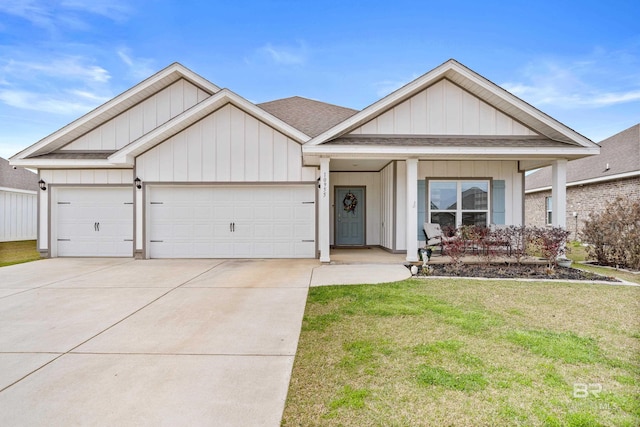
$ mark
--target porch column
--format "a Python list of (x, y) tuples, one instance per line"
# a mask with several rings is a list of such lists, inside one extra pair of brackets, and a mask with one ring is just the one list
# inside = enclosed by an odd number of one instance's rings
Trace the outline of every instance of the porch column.
[(320, 184), (319, 195), (318, 218), (318, 235), (320, 255), (320, 262), (330, 262), (330, 183), (329, 158), (320, 158)]
[(418, 247), (418, 242), (416, 236), (416, 232), (418, 224), (417, 193), (417, 181), (418, 159), (406, 159), (406, 201), (407, 205), (406, 214), (406, 245), (407, 251), (406, 260), (411, 262), (418, 261), (418, 257), (417, 253)]
[(552, 165), (552, 225), (555, 227), (559, 227), (566, 228), (566, 175), (567, 159), (561, 159), (553, 162)]

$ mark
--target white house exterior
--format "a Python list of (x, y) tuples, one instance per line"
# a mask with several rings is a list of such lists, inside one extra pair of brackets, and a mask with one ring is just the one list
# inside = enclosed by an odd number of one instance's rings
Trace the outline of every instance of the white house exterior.
[(7, 160), (0, 158), (0, 242), (31, 240), (37, 239), (37, 175), (30, 171), (20, 168), (13, 169)]
[(555, 211), (564, 211), (566, 161), (599, 153), (597, 145), (452, 59), (360, 112), (297, 97), (256, 105), (226, 89), (220, 88), (176, 63), (11, 158), (12, 164), (37, 168), (48, 189), (39, 192), (39, 249), (44, 256), (116, 256), (146, 258), (316, 258), (328, 263), (332, 246), (379, 246), (393, 252), (407, 252), (407, 260), (415, 260), (421, 237), (422, 222), (497, 224), (523, 224), (524, 171), (552, 164)]

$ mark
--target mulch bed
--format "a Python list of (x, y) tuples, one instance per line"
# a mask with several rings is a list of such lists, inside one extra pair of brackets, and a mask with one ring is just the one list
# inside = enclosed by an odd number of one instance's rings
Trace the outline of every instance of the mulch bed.
[[(620, 282), (614, 277), (609, 277), (576, 269), (557, 266), (553, 271), (549, 273), (546, 265), (534, 264), (464, 264), (455, 270), (451, 264), (427, 264), (434, 270), (429, 276), (471, 277), (494, 278), (519, 278), (549, 280), (594, 280), (601, 281)], [(419, 270), (418, 277), (422, 277), (427, 276), (422, 271), (421, 264), (417, 265)], [(411, 264), (406, 264), (407, 268), (411, 268)]]

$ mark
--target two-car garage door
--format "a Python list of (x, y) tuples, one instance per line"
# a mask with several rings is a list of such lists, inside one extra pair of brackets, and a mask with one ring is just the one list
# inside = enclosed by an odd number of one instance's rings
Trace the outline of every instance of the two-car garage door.
[(148, 186), (146, 196), (147, 220), (146, 241), (149, 258), (315, 258), (315, 190), (313, 185), (253, 185), (249, 186)]

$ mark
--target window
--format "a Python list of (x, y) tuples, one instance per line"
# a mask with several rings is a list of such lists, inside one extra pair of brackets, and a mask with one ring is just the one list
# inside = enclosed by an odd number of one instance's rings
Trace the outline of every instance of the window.
[(546, 197), (545, 200), (546, 220), (546, 225), (552, 225), (552, 197)]
[(487, 226), (489, 219), (489, 180), (434, 180), (429, 182), (429, 198), (428, 215), (430, 222), (439, 224), (443, 227), (451, 227), (455, 228), (461, 225), (476, 225)]

